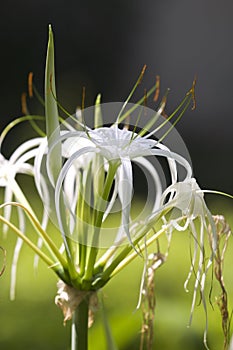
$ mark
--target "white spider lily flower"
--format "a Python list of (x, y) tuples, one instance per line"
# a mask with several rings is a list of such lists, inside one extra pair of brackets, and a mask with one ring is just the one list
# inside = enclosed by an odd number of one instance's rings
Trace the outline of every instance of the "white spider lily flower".
[[(35, 138), (22, 143), (7, 160), (0, 152), (0, 187), (4, 188), (4, 204), (15, 200), (23, 205), (28, 209), (33, 212), (30, 204), (18, 183), (16, 179), (17, 174), (22, 174), (32, 176), (34, 176), (34, 166), (28, 162), (36, 156), (40, 143), (41, 145), (42, 138)], [(23, 242), (21, 238), (18, 238), (16, 243), (11, 270), (11, 281), (10, 296), (13, 300), (15, 296), (15, 290), (17, 267), (17, 263)], [(25, 232), (25, 218), (22, 210), (19, 206), (17, 209), (19, 226), (20, 231)], [(11, 221), (12, 207), (13, 206), (9, 205), (4, 207), (4, 216), (7, 221)], [(45, 229), (48, 222), (48, 215), (44, 210), (42, 218), (41, 225)], [(8, 225), (3, 225), (3, 233), (6, 235), (8, 229)], [(40, 248), (42, 244), (42, 240), (38, 239), (38, 247)], [(35, 266), (37, 263), (39, 257), (35, 257)]]
[[(15, 179), (17, 174), (24, 174), (34, 176), (34, 170), (33, 166), (28, 161), (36, 157), (38, 146), (40, 145), (42, 138), (35, 138), (21, 144), (12, 154), (7, 160), (1, 153), (0, 156), (0, 187), (4, 187), (4, 191), (5, 193), (4, 198), (4, 202), (9, 202), (13, 199), (21, 203), (27, 207), (30, 206)], [(4, 217), (8, 220), (10, 220), (11, 214), (11, 207), (4, 207)]]
[[(193, 249), (191, 266), (184, 284), (185, 291), (189, 293), (188, 285), (192, 276), (194, 276), (193, 296), (191, 306), (189, 325), (191, 324), (198, 291), (200, 292), (201, 299), (206, 317), (206, 323), (204, 335), (204, 344), (208, 350), (207, 339), (208, 323), (206, 299), (205, 294), (205, 289), (206, 279), (208, 271), (212, 265), (217, 248), (217, 228), (214, 219), (207, 206), (204, 199), (204, 193), (209, 191), (201, 190), (195, 178), (186, 178), (184, 181), (175, 183), (169, 186), (162, 194), (159, 209), (156, 210), (143, 221), (135, 224), (133, 229), (144, 234), (145, 230), (149, 232), (149, 228), (154, 226), (160, 217), (163, 222), (162, 229), (151, 236), (145, 239), (144, 246), (140, 244), (140, 249), (144, 249), (161, 236), (166, 231), (168, 238), (168, 245), (169, 247), (173, 231), (186, 232), (190, 232), (193, 242)], [(142, 276), (138, 307), (140, 306), (146, 271), (146, 264)], [(128, 257), (127, 261), (131, 260), (135, 253)], [(168, 254), (168, 249), (164, 256), (166, 258)]]
[[(192, 315), (194, 310), (198, 289), (199, 289), (206, 317), (206, 327), (204, 335), (204, 343), (207, 349), (207, 334), (208, 324), (206, 304), (204, 292), (207, 273), (212, 264), (217, 247), (217, 237), (216, 226), (213, 217), (206, 204), (204, 198), (204, 191), (201, 190), (194, 178), (190, 178), (178, 183), (173, 184), (165, 190), (161, 199), (161, 204), (167, 207), (178, 209), (179, 213), (177, 211), (173, 211), (168, 220), (168, 222), (164, 216), (164, 224), (169, 226), (170, 234), (173, 229), (180, 231), (186, 231), (187, 229), (190, 231), (194, 241), (194, 249), (190, 269), (184, 285), (186, 292), (188, 292), (188, 284), (192, 275), (195, 276), (190, 320), (189, 325), (192, 321)], [(208, 250), (209, 242), (211, 242), (210, 252), (210, 256), (207, 258), (206, 254)], [(166, 199), (170, 193), (171, 196), (167, 204)]]
[[(192, 174), (192, 170), (190, 164), (180, 155), (169, 150), (169, 148), (157, 141), (140, 135), (125, 128), (121, 130), (115, 123), (110, 127), (103, 127), (85, 131), (71, 131), (63, 132), (57, 141), (62, 143), (62, 155), (67, 159), (58, 177), (55, 187), (55, 204), (58, 222), (61, 231), (65, 237), (68, 233), (64, 231), (64, 222), (60, 210), (61, 189), (63, 188), (66, 203), (72, 213), (71, 215), (75, 221), (74, 207), (75, 209), (75, 197), (77, 203), (77, 176), (79, 170), (81, 170), (83, 178), (87, 181), (85, 175), (95, 158), (102, 157), (105, 171), (108, 174), (110, 165), (117, 167), (111, 182), (115, 181), (114, 190), (110, 199), (102, 199), (103, 221), (107, 218), (117, 196), (121, 204), (121, 224), (116, 237), (115, 242), (121, 241), (123, 237), (127, 237), (132, 245), (132, 240), (130, 234), (130, 212), (133, 193), (133, 180), (132, 161), (139, 165), (150, 174), (153, 179), (156, 190), (153, 211), (157, 208), (161, 198), (162, 190), (161, 182), (158, 174), (156, 170), (147, 159), (147, 156), (163, 157), (167, 159), (169, 165), (170, 175), (172, 183), (176, 183), (178, 176), (177, 163), (181, 164), (186, 170), (186, 178), (190, 178)], [(50, 152), (56, 144), (51, 147)], [(49, 163), (47, 168), (49, 174)]]

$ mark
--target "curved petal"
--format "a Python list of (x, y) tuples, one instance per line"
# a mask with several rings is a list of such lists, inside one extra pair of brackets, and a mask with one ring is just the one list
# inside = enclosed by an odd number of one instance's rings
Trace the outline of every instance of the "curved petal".
[[(176, 161), (172, 158), (168, 157), (167, 160), (169, 165), (171, 176), (171, 182), (174, 183), (177, 181), (177, 170)], [(165, 150), (169, 152), (170, 152), (169, 148), (163, 144), (162, 144), (158, 142), (156, 145), (156, 147), (160, 148), (161, 150)]]
[[(52, 186), (55, 187), (56, 185), (54, 182), (53, 172), (51, 167), (50, 160), (50, 155), (53, 151), (55, 147), (63, 141), (72, 139), (73, 138), (78, 138), (73, 142), (77, 144), (77, 149), (75, 149), (75, 144), (72, 144), (72, 149), (76, 152), (81, 149), (86, 148), (88, 148), (86, 146), (80, 147), (79, 143), (76, 141), (83, 138), (87, 139), (87, 135), (85, 132), (79, 131), (71, 131), (73, 132), (67, 131), (61, 131), (61, 135), (58, 137), (56, 139), (50, 146), (49, 151), (47, 155), (46, 162), (46, 169), (48, 178)], [(65, 156), (67, 156), (66, 151), (66, 147), (64, 151), (64, 145), (63, 143), (61, 152), (64, 153), (65, 151)]]
[(154, 205), (152, 211), (155, 211), (158, 207), (159, 209), (161, 199), (162, 191), (162, 187), (160, 179), (157, 171), (153, 165), (147, 159), (143, 157), (138, 157), (140, 158), (136, 158), (133, 160), (135, 164), (136, 163), (140, 164), (142, 166), (148, 171), (152, 178), (156, 189), (156, 196), (154, 200)]
[[(166, 158), (171, 161), (173, 160), (177, 162), (184, 167), (187, 173), (185, 178), (184, 181), (191, 178), (192, 176), (192, 170), (191, 166), (187, 160), (178, 154), (167, 149), (163, 149), (159, 150), (155, 149), (150, 149), (143, 155), (146, 156), (153, 155), (157, 156), (161, 156)], [(176, 178), (175, 172), (174, 165), (172, 165), (172, 170), (174, 178)]]
[(33, 158), (37, 155), (38, 151), (38, 148), (35, 148), (35, 149), (28, 151), (22, 155), (14, 162), (13, 166), (18, 167), (16, 168), (20, 168), (22, 165), (26, 164), (27, 161)]
[(27, 151), (34, 147), (39, 146), (45, 138), (41, 138), (35, 138), (25, 142), (18, 147), (13, 153), (9, 159), (9, 162), (12, 164), (16, 162), (19, 158), (20, 157)]
[(86, 153), (93, 152), (99, 152), (93, 147), (86, 147), (74, 153), (64, 165), (59, 175), (56, 183), (55, 192), (55, 206), (58, 222), (66, 249), (69, 255), (70, 255), (70, 251), (68, 246), (67, 243), (66, 237), (67, 233), (67, 227), (64, 216), (65, 204), (64, 197), (65, 196), (61, 197), (62, 185), (68, 171), (72, 165), (74, 161), (78, 159), (81, 156)]
[(48, 145), (46, 137), (41, 143), (38, 149), (37, 155), (36, 155), (34, 163), (34, 174), (35, 182), (38, 192), (42, 199), (43, 199), (43, 192), (41, 182), (42, 184), (42, 163), (44, 155), (47, 153), (47, 149)]
[[(4, 203), (11, 202), (13, 197), (13, 192), (10, 186), (6, 186), (5, 188), (4, 195)], [(10, 206), (5, 206), (3, 210), (4, 210), (4, 216), (7, 221), (10, 221), (12, 209), (13, 208), (9, 205)], [(8, 225), (4, 224), (3, 227), (3, 231), (4, 235), (6, 235), (8, 231)]]

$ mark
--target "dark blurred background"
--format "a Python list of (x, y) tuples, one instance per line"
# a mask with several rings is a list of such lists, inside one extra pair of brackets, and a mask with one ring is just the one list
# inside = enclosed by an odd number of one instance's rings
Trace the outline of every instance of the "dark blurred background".
[[(190, 87), (196, 74), (198, 79), (196, 90), (197, 108), (193, 113), (190, 109), (177, 127), (190, 152), (193, 163), (195, 175), (202, 187), (219, 189), (233, 193), (232, 177), (233, 173), (232, 156), (233, 144), (232, 129), (233, 63), (233, 2), (229, 0), (182, 0), (176, 1), (168, 0), (158, 1), (154, 0), (132, 1), (85, 1), (49, 0), (32, 1), (26, 0), (1, 2), (0, 41), (1, 50), (0, 63), (1, 128), (10, 120), (21, 114), (20, 97), (27, 87), (27, 75), (29, 71), (34, 71), (34, 80), (39, 90), (43, 93), (43, 85), (48, 23), (52, 23), (55, 34), (58, 96), (62, 104), (72, 113), (80, 102), (82, 86), (86, 86), (86, 105), (93, 104), (96, 94), (101, 91), (104, 102), (123, 101), (130, 91), (143, 65), (147, 64), (148, 68), (141, 89), (141, 94), (154, 83), (157, 73), (161, 78), (161, 96), (168, 86), (171, 90), (166, 111), (171, 111), (183, 97)], [(134, 96), (133, 103), (138, 99)]]

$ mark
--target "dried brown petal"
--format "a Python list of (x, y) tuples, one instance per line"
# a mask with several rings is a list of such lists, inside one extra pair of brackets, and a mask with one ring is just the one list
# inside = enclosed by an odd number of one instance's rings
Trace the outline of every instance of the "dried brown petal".
[(94, 317), (94, 312), (98, 307), (98, 300), (96, 292), (90, 291), (82, 291), (75, 288), (66, 284), (61, 280), (57, 284), (58, 289), (57, 294), (55, 298), (55, 304), (62, 309), (64, 317), (64, 326), (67, 321), (71, 319), (74, 312), (79, 305), (84, 299), (89, 298), (89, 319), (88, 323), (89, 327), (92, 325)]

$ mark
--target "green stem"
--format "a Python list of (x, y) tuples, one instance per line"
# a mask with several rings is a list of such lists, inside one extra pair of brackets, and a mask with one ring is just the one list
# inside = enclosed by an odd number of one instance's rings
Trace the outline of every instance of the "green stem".
[(71, 339), (71, 350), (87, 350), (88, 348), (88, 320), (89, 300), (86, 298), (82, 300), (82, 301), (74, 312), (72, 320)]

